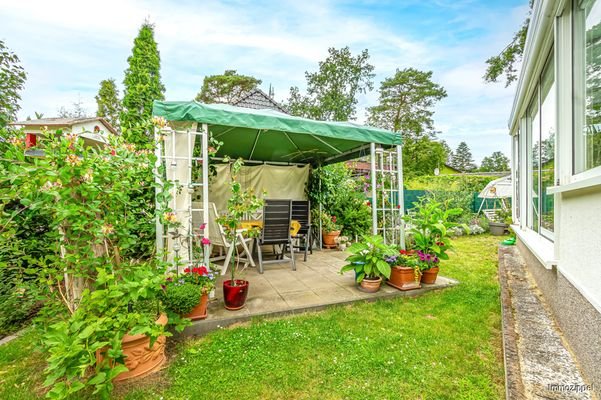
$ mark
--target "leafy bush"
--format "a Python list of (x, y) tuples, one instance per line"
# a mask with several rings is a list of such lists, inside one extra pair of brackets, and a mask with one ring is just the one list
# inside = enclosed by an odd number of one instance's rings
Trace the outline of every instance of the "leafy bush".
[(170, 311), (176, 314), (183, 315), (190, 313), (193, 308), (200, 302), (201, 291), (199, 286), (191, 283), (187, 283), (182, 280), (183, 283), (178, 282), (176, 278), (172, 284), (167, 285), (161, 297), (164, 304), (168, 311)]

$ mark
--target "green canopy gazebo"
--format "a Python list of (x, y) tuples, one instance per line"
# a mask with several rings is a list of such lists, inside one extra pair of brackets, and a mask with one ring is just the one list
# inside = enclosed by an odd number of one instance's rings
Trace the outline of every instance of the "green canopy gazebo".
[[(399, 133), (361, 125), (351, 122), (318, 121), (289, 115), (272, 109), (259, 109), (245, 108), (224, 104), (204, 104), (193, 101), (155, 101), (152, 114), (166, 119), (171, 127), (155, 133), (164, 138), (156, 149), (157, 163), (165, 166), (167, 173), (165, 178), (178, 183), (180, 190), (174, 190), (172, 207), (183, 221), (189, 221), (188, 236), (192, 237), (192, 215), (196, 212), (201, 213), (203, 221), (208, 221), (208, 180), (209, 160), (208, 154), (209, 138), (223, 143), (212, 160), (219, 161), (225, 156), (243, 159), (250, 164), (301, 165), (307, 164), (316, 167), (352, 159), (362, 155), (370, 154), (371, 164), (371, 184), (372, 230), (374, 234), (380, 233), (390, 242), (397, 242), (402, 245), (404, 240), (401, 223), (397, 222), (397, 226), (386, 226), (393, 215), (398, 222), (403, 213), (402, 141)], [(157, 226), (157, 246), (162, 249), (164, 242), (162, 227)], [(202, 208), (192, 207), (194, 193), (200, 193)], [(386, 185), (379, 181), (383, 174), (393, 178)], [(194, 173), (193, 167), (199, 165), (202, 173)], [(377, 202), (378, 197), (388, 201)], [(377, 196), (377, 190), (381, 190), (381, 196)], [(189, 261), (193, 261), (191, 253)]]

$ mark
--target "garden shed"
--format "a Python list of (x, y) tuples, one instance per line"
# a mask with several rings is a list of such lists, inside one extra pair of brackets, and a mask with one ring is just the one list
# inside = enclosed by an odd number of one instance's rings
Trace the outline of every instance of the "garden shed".
[[(403, 213), (403, 191), (401, 134), (350, 122), (319, 121), (293, 116), (271, 109), (252, 109), (223, 104), (204, 104), (192, 101), (155, 101), (153, 114), (166, 120), (168, 126), (157, 131), (157, 168), (164, 166), (164, 178), (176, 183), (172, 195), (172, 208), (183, 225), (183, 232), (178, 233), (179, 243), (188, 241), (188, 245), (174, 247), (174, 237), (164, 237), (162, 226), (157, 226), (157, 247), (178, 251), (188, 248), (182, 255), (182, 262), (193, 262), (192, 243), (195, 228), (192, 221), (208, 221), (209, 202), (222, 201), (227, 195), (222, 191), (226, 169), (219, 164), (226, 157), (244, 159), (248, 183), (256, 188), (267, 185), (267, 198), (291, 198), (304, 196), (304, 185), (310, 169), (363, 156), (370, 156), (370, 169), (372, 217), (372, 233), (383, 235), (389, 243), (402, 244), (403, 239), (401, 217)], [(202, 234), (208, 238), (210, 233), (206, 228)], [(218, 151), (211, 148), (219, 141)]]

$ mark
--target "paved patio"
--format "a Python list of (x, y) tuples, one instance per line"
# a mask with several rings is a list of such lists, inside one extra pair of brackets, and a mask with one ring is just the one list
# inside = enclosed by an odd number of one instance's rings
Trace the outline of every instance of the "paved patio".
[(422, 289), (404, 292), (384, 284), (378, 293), (365, 293), (356, 288), (354, 274), (350, 272), (340, 275), (339, 270), (344, 264), (348, 253), (332, 250), (321, 250), (309, 255), (307, 262), (302, 261), (302, 255), (297, 258), (297, 270), (292, 272), (290, 263), (272, 264), (265, 265), (265, 274), (259, 274), (257, 268), (247, 268), (237, 276), (249, 281), (249, 292), (245, 308), (237, 311), (229, 311), (224, 308), (222, 297), (222, 281), (229, 279), (229, 272), (217, 281), (216, 297), (209, 303), (209, 315), (207, 319), (196, 322), (184, 331), (183, 335), (200, 335), (219, 328), (246, 321), (258, 316), (272, 317), (322, 309), (334, 305), (346, 304), (361, 300), (365, 301), (402, 296), (415, 296), (428, 291), (456, 285), (457, 281), (440, 276), (434, 285), (423, 285)]

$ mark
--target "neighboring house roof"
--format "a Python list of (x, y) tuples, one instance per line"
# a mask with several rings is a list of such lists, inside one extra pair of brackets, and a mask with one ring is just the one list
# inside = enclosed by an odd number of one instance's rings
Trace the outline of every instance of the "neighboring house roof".
[(235, 106), (247, 108), (258, 109), (273, 109), (284, 113), (289, 114), (287, 110), (281, 105), (274, 100), (267, 94), (260, 89), (256, 88), (237, 99), (233, 100), (230, 104)]
[(54, 128), (71, 127), (75, 125), (98, 121), (100, 123), (109, 131), (114, 134), (118, 134), (115, 128), (102, 117), (83, 117), (81, 118), (46, 118), (31, 120), (17, 121), (10, 124), (11, 125), (15, 125), (27, 127), (45, 127)]

